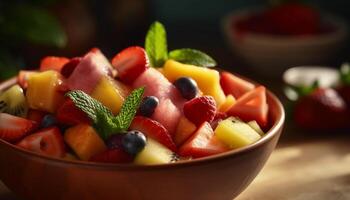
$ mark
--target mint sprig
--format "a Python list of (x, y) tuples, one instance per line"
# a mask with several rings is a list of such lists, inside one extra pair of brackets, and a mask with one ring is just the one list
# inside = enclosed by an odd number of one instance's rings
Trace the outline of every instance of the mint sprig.
[(190, 64), (203, 67), (215, 67), (217, 64), (215, 60), (205, 53), (198, 50), (186, 48), (174, 50), (168, 53), (167, 40), (167, 36), (166, 31), (164, 27), (160, 22), (156, 21), (150, 27), (147, 33), (145, 40), (145, 48), (152, 67), (162, 67), (166, 60), (169, 58), (185, 64)]
[(169, 58), (172, 59), (173, 59), (182, 63), (200, 66), (205, 67), (215, 67), (217, 64), (215, 60), (205, 53), (201, 51), (193, 49), (185, 48), (181, 49), (179, 49), (171, 51), (169, 54)]
[(128, 129), (134, 117), (141, 102), (144, 91), (144, 87), (133, 90), (123, 103), (121, 110), (117, 116), (113, 116), (112, 112), (106, 107), (101, 103), (87, 94), (82, 91), (71, 91), (66, 94), (74, 103), (79, 109), (86, 113), (88, 117), (92, 119), (94, 127), (101, 137), (105, 140), (111, 136), (111, 135), (125, 131)]

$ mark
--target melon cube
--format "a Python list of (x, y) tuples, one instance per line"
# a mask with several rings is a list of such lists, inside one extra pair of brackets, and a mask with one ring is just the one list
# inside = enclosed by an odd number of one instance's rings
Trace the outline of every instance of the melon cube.
[(173, 160), (174, 153), (163, 145), (152, 139), (148, 138), (147, 143), (143, 150), (139, 153), (137, 155), (135, 158), (134, 163), (141, 165), (147, 165), (164, 164), (169, 163)]
[(199, 88), (203, 93), (205, 95), (209, 95), (214, 97), (218, 106), (222, 104), (225, 100), (225, 95), (220, 85), (220, 77), (219, 72), (215, 70), (197, 66), (185, 64), (180, 63), (173, 60), (167, 60), (163, 68), (163, 73), (165, 77), (167, 77), (170, 82), (174, 82), (176, 80), (181, 77), (190, 77), (194, 79), (197, 83)]
[(227, 119), (220, 122), (214, 132), (215, 132), (216, 137), (228, 146), (233, 149), (243, 147), (247, 145), (251, 144), (259, 140), (261, 137), (256, 131), (247, 124), (235, 118), (232, 117)]
[(55, 71), (46, 71), (39, 73), (31, 75), (28, 80), (28, 86), (26, 94), (27, 101), (30, 108), (32, 109), (44, 111), (52, 113), (56, 112), (57, 108), (61, 105), (64, 99), (64, 93), (57, 91), (62, 81), (61, 75)]
[(96, 88), (95, 88), (91, 94), (91, 98), (92, 97), (99, 101), (105, 106), (111, 110), (114, 115), (118, 114), (125, 99), (129, 93), (129, 89), (123, 84), (121, 82), (112, 80), (107, 77), (103, 77), (100, 81)]
[(86, 124), (80, 124), (66, 130), (64, 137), (65, 142), (69, 145), (80, 159), (86, 161), (90, 159), (93, 156), (100, 153), (104, 152), (107, 148), (104, 142), (99, 136), (94, 129), (94, 128)]

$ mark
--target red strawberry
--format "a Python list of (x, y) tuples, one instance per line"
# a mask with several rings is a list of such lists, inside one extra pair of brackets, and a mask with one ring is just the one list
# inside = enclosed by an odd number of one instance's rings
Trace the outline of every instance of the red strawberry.
[(266, 98), (266, 91), (265, 87), (261, 86), (260, 86), (240, 97), (227, 113), (227, 114), (231, 116), (238, 117), (243, 120), (246, 121), (250, 121), (255, 120), (262, 127), (266, 127), (268, 120), (268, 106)]
[(227, 95), (231, 94), (232, 95), (237, 99), (246, 93), (254, 89), (255, 88), (254, 84), (253, 84), (238, 77), (228, 72), (223, 72), (221, 73), (220, 82), (221, 86), (225, 94)]
[(273, 27), (276, 34), (287, 35), (304, 35), (317, 34), (319, 30), (320, 19), (320, 15), (316, 10), (309, 6), (303, 4), (297, 3), (288, 3), (278, 6), (274, 7), (263, 14)]
[(35, 128), (36, 128), (36, 123), (33, 121), (15, 116), (8, 114), (4, 113), (0, 113), (0, 139), (2, 139), (8, 142), (15, 142), (22, 138), (23, 137)]
[(223, 143), (214, 136), (214, 132), (213, 130), (208, 122), (204, 122), (190, 138), (181, 146), (179, 150), (179, 154), (180, 156), (189, 157), (193, 157), (195, 158), (208, 156), (224, 152), (229, 150)]
[(60, 72), (62, 67), (67, 63), (69, 62), (69, 59), (65, 57), (61, 57), (47, 56), (42, 59), (40, 65), (40, 71), (53, 70)]
[(202, 96), (201, 97), (197, 97), (185, 103), (183, 109), (184, 115), (192, 122), (197, 125), (201, 125), (202, 123), (206, 121), (210, 123), (213, 120), (215, 116), (216, 110), (216, 103), (212, 96)]
[(77, 66), (80, 62), (82, 59), (82, 57), (76, 57), (74, 58), (73, 58), (63, 66), (60, 72), (65, 78), (68, 78), (72, 73)]
[(296, 123), (300, 126), (304, 128), (313, 129), (327, 129), (342, 128), (346, 126), (347, 118), (347, 107), (344, 101), (334, 89), (328, 88), (319, 88), (310, 94), (299, 99), (295, 106), (294, 115), (294, 119)]
[(148, 68), (149, 68), (149, 61), (145, 50), (142, 48), (138, 46), (133, 46), (128, 48), (127, 48), (122, 51), (115, 56), (112, 60), (112, 64), (115, 69), (117, 69), (118, 73), (118, 77), (123, 81), (130, 84), (131, 83)]
[(41, 122), (45, 115), (49, 114), (47, 113), (42, 111), (30, 109), (28, 110), (27, 119), (28, 119), (37, 123), (37, 124), (41, 124)]
[(38, 72), (35, 71), (25, 70), (20, 70), (18, 75), (17, 77), (17, 81), (22, 88), (25, 89), (28, 87), (28, 82), (29, 76), (34, 74)]
[(56, 117), (58, 121), (59, 122), (63, 124), (70, 125), (76, 125), (82, 123), (86, 123), (91, 124), (91, 121), (85, 113), (75, 106), (74, 102), (71, 99), (67, 98), (64, 102), (58, 109), (56, 113)]
[(47, 128), (40, 131), (36, 133), (30, 135), (26, 137), (17, 144), (19, 147), (32, 151), (50, 156), (59, 157), (63, 157), (65, 154), (65, 150), (64, 141), (59, 129), (56, 127), (50, 127), (52, 128)]
[(164, 128), (164, 126), (158, 122), (146, 117), (136, 116), (133, 120), (131, 124), (129, 129), (132, 130), (136, 130), (140, 131), (146, 135), (146, 136), (158, 141), (159, 142), (167, 147), (171, 150), (175, 152), (176, 152), (177, 149), (175, 143), (174, 143), (170, 134), (166, 128)]
[(91, 157), (90, 160), (90, 161), (94, 162), (113, 163), (128, 163), (133, 161), (133, 157), (121, 149), (110, 149)]

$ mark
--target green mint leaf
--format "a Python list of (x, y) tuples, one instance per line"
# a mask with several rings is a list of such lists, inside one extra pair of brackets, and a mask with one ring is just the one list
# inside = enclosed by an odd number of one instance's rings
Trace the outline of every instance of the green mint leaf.
[(81, 110), (88, 115), (87, 116), (93, 120), (94, 124), (98, 124), (99, 119), (98, 118), (98, 113), (102, 113), (102, 112), (106, 114), (106, 117), (112, 118), (113, 116), (110, 110), (107, 108), (101, 103), (84, 92), (83, 91), (75, 90), (77, 91), (72, 91), (67, 93), (66, 96), (68, 96), (80, 110)]
[(167, 59), (168, 57), (167, 40), (166, 31), (164, 27), (161, 23), (156, 21), (150, 27), (147, 33), (145, 41), (145, 48), (148, 56), (150, 60), (151, 66), (156, 67), (161, 67)]
[(113, 134), (121, 132), (120, 126), (118, 124), (114, 123), (113, 118), (111, 117), (106, 113), (101, 110), (96, 110), (96, 118), (97, 120), (94, 126), (95, 129), (104, 140), (108, 139), (109, 136)]
[(183, 63), (188, 64), (205, 67), (215, 67), (217, 64), (215, 60), (205, 53), (198, 50), (186, 48), (182, 48), (184, 49), (179, 49), (171, 51), (169, 54), (169, 58), (177, 61)]
[(141, 102), (144, 91), (144, 87), (142, 87), (137, 89), (136, 89), (128, 96), (123, 104), (120, 112), (113, 120), (114, 123), (117, 124), (122, 131), (126, 131), (129, 127), (134, 117)]

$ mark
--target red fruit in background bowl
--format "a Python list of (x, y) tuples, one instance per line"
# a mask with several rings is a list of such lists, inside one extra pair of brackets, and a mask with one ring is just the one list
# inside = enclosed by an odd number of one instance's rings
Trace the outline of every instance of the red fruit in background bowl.
[(298, 126), (305, 128), (319, 130), (322, 129), (329, 129), (344, 128), (348, 120), (347, 110), (347, 106), (342, 98), (334, 89), (328, 88), (320, 88), (317, 89), (309, 95), (305, 96), (298, 100), (295, 106), (294, 115), (294, 119)]

